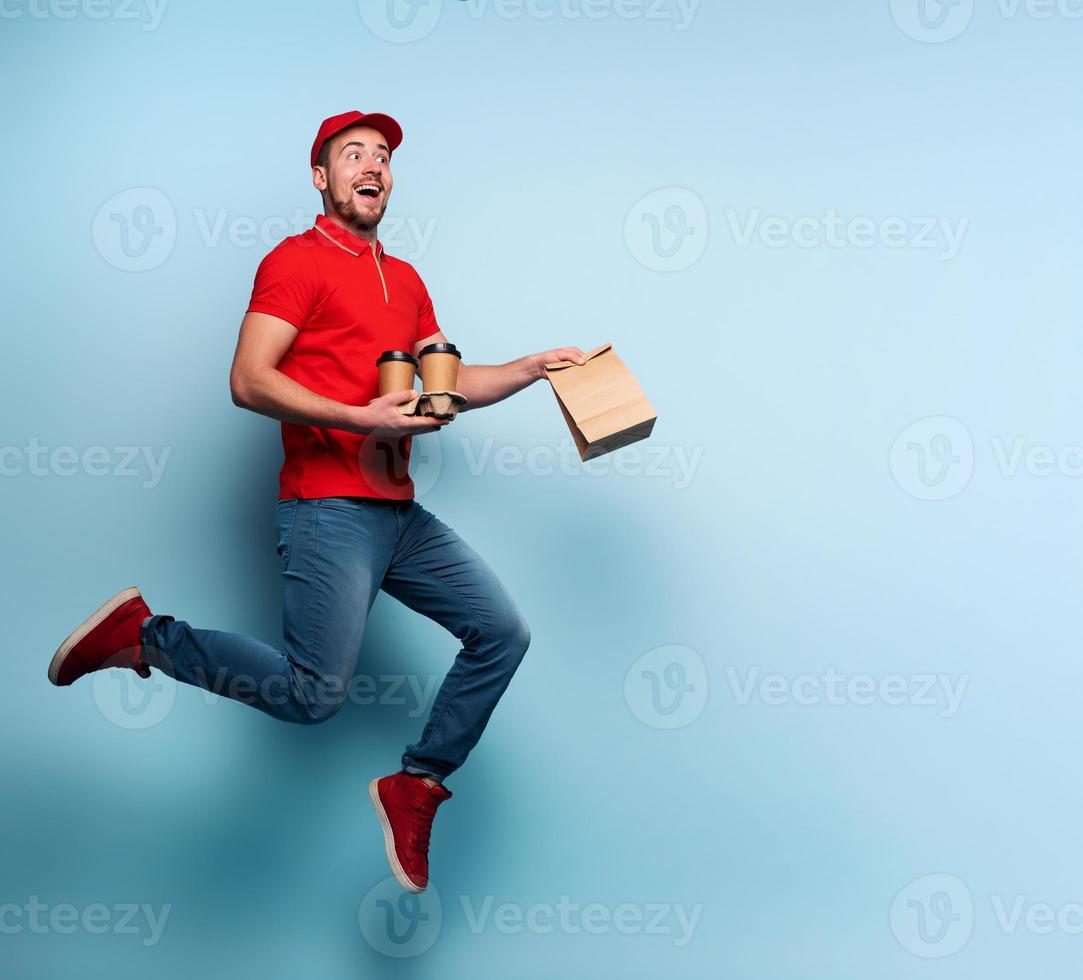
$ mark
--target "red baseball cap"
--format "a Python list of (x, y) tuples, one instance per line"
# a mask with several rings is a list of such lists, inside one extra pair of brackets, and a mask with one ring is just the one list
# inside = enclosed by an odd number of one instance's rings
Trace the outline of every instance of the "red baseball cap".
[(351, 110), (323, 120), (311, 149), (310, 164), (314, 168), (321, 147), (325, 141), (348, 127), (359, 125), (370, 126), (380, 131), (388, 141), (389, 151), (393, 152), (402, 143), (403, 135), (401, 127), (391, 116), (380, 113), (363, 113), (357, 110)]

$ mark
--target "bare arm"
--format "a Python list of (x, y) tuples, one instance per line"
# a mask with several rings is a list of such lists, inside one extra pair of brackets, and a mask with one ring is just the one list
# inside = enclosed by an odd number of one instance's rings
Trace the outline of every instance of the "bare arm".
[(289, 322), (267, 314), (250, 312), (243, 319), (230, 374), (230, 389), (234, 404), (283, 422), (344, 430), (359, 433), (419, 434), (438, 430), (447, 421), (423, 417), (404, 416), (394, 407), (414, 396), (412, 390), (394, 393), (375, 399), (367, 406), (351, 406), (317, 394), (277, 370), (277, 366), (292, 344), (299, 331)]
[[(569, 360), (584, 364), (583, 352), (578, 347), (566, 347), (526, 356), (502, 365), (460, 365), (457, 386), (459, 392), (467, 398), (467, 403), (461, 410), (484, 407), (504, 399), (544, 377), (544, 364), (561, 360)], [(415, 344), (415, 356), (423, 346), (433, 343), (447, 343), (442, 331)]]

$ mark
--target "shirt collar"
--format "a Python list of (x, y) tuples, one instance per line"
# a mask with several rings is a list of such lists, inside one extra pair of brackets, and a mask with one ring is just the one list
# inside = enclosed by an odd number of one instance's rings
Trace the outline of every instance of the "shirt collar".
[[(318, 234), (322, 233), (321, 237), (329, 239), (345, 250), (355, 255), (360, 255), (370, 248), (368, 241), (347, 230), (323, 214), (318, 214), (314, 226)], [(382, 244), (377, 238), (375, 248), (375, 254), (381, 261), (385, 253)]]

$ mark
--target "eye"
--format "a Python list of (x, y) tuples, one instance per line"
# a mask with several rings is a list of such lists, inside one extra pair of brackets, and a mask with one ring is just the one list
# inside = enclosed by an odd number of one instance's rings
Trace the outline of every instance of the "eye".
[(348, 155), (348, 159), (356, 157), (359, 155), (356, 151), (351, 151)]

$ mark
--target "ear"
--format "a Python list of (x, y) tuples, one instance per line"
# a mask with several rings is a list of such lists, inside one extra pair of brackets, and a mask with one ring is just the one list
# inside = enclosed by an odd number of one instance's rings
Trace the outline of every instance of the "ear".
[(314, 166), (312, 172), (312, 182), (314, 187), (318, 190), (322, 192), (327, 188), (328, 184), (326, 171), (324, 167), (320, 166)]

